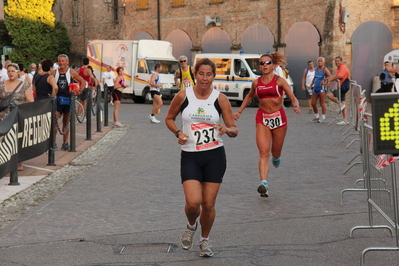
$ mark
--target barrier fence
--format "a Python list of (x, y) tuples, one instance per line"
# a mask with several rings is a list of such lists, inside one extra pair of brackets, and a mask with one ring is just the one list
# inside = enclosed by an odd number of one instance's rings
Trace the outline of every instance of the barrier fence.
[[(343, 193), (347, 191), (357, 191), (367, 193), (368, 219), (368, 225), (361, 225), (353, 227), (350, 231), (350, 237), (353, 237), (354, 230), (365, 229), (388, 229), (392, 236), (396, 235), (395, 245), (391, 247), (368, 247), (363, 250), (361, 256), (361, 265), (364, 266), (366, 253), (370, 251), (399, 251), (399, 234), (398, 203), (395, 165), (395, 163), (384, 164), (380, 161), (384, 158), (384, 162), (389, 161), (390, 155), (383, 157), (374, 154), (374, 148), (373, 141), (375, 132), (372, 122), (373, 114), (369, 111), (370, 107), (365, 100), (365, 96), (361, 86), (352, 80), (350, 89), (349, 112), (348, 114), (350, 129), (355, 132), (348, 134), (349, 130), (345, 132), (346, 136), (344, 140), (350, 135), (356, 136), (356, 139), (351, 142), (347, 147), (358, 141), (360, 142), (360, 146), (359, 153), (350, 161), (350, 165), (344, 174), (356, 164), (362, 164), (362, 177), (356, 180), (354, 188), (348, 188), (341, 191), (341, 198), (340, 202), (342, 206)], [(374, 225), (374, 215), (378, 213), (387, 221), (388, 225)], [(363, 182), (363, 188), (355, 188), (359, 182)], [(354, 162), (355, 158), (360, 158), (360, 162)]]
[[(48, 156), (48, 161), (47, 165), (55, 165), (55, 150), (53, 146), (55, 142), (53, 129), (60, 130), (58, 123), (55, 119), (56, 105), (55, 98), (50, 98), (45, 100), (13, 106), (12, 105), (10, 114), (0, 123), (0, 179), (10, 172), (10, 181), (9, 185), (19, 185), (18, 178), (18, 163), (31, 159), (47, 152)], [(102, 106), (100, 87), (98, 85), (96, 97), (92, 98), (92, 90), (89, 91), (86, 103), (86, 140), (91, 140), (91, 120), (92, 113), (95, 114), (97, 128), (97, 132), (101, 132), (101, 126), (103, 110), (107, 115), (104, 120), (104, 126), (108, 126), (108, 101), (104, 100), (104, 105)], [(68, 126), (70, 130), (70, 147), (69, 152), (76, 152), (76, 112), (74, 91), (71, 91), (71, 95), (69, 121)], [(108, 96), (107, 91), (105, 93), (106, 100)]]

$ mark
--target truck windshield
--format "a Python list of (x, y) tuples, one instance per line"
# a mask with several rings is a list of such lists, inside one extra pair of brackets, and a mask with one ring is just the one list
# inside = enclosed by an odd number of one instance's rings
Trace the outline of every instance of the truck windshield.
[(245, 59), (247, 63), (251, 69), (252, 72), (256, 75), (262, 75), (262, 73), (259, 68), (259, 58), (249, 58)]
[(157, 62), (158, 64), (158, 62), (162, 64), (162, 71), (159, 73), (166, 74), (175, 74), (176, 70), (179, 68), (178, 63), (177, 61), (159, 60), (147, 60), (148, 68), (149, 68), (151, 73), (154, 71), (154, 67)]

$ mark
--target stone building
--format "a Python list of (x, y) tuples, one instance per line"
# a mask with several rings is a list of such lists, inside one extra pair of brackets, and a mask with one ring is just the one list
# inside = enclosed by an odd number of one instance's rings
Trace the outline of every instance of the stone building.
[(338, 55), (342, 56), (352, 73), (352, 78), (368, 90), (371, 90), (372, 78), (382, 70), (383, 56), (393, 49), (399, 48), (399, 43), (396, 37), (399, 32), (399, 0), (229, 0), (58, 0), (54, 8), (57, 19), (63, 22), (67, 28), (72, 44), (71, 58), (75, 64), (79, 64), (80, 60), (86, 53), (87, 40), (98, 39), (122, 39), (126, 40), (153, 39), (167, 40), (173, 43), (173, 53), (175, 57), (186, 54), (191, 64), (196, 53), (214, 52), (225, 53), (264, 53), (268, 50), (281, 52), (287, 57), (288, 67), (295, 84), (296, 94), (301, 99), (304, 93), (300, 90), (301, 76), (308, 60), (316, 61), (317, 57), (322, 56), (326, 58), (326, 65), (334, 72), (333, 58)]

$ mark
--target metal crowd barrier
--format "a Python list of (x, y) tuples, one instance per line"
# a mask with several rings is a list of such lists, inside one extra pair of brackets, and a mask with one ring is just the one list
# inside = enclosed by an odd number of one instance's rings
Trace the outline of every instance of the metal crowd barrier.
[[(365, 258), (365, 254), (370, 251), (399, 251), (399, 236), (398, 213), (398, 204), (396, 178), (395, 165), (391, 164), (384, 168), (379, 169), (375, 166), (378, 164), (378, 157), (372, 153), (373, 127), (365, 120), (361, 121), (361, 135), (363, 162), (363, 171), (365, 186), (367, 193), (368, 212), (369, 220), (369, 225), (365, 226), (355, 226), (350, 231), (350, 237), (353, 237), (353, 232), (358, 229), (388, 229), (393, 237), (395, 231), (396, 239), (396, 247), (370, 247), (363, 250), (361, 257), (361, 265), (364, 265)], [(375, 210), (383, 216), (390, 226), (384, 225), (374, 225), (373, 216), (373, 210)], [(371, 117), (371, 113), (364, 113), (369, 117)]]

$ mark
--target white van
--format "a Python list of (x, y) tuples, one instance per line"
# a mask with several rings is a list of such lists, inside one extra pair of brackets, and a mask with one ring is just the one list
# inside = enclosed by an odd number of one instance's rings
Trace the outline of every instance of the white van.
[[(261, 74), (259, 67), (259, 61), (260, 55), (256, 54), (241, 54), (205, 53), (203, 54), (197, 54), (195, 58), (195, 62), (202, 58), (210, 58), (216, 65), (216, 76), (212, 86), (227, 96), (229, 100), (234, 101), (240, 106), (244, 98), (250, 92), (252, 81), (258, 78)], [(284, 101), (284, 105), (288, 107), (291, 103), (289, 98), (285, 95)], [(248, 106), (257, 106), (258, 102), (258, 98), (255, 98)], [(289, 77), (287, 81), (293, 92), (293, 83), (291, 78)]]
[(132, 98), (135, 103), (139, 103), (150, 102), (151, 98), (149, 93), (150, 87), (149, 83), (150, 77), (154, 70), (154, 66), (158, 62), (162, 64), (162, 71), (159, 75), (163, 86), (161, 90), (162, 97), (167, 99), (172, 98), (178, 92), (174, 80), (174, 74), (179, 67), (177, 59), (172, 54), (172, 44), (166, 41), (150, 40), (141, 40), (137, 41), (127, 40), (95, 40), (88, 43), (87, 56), (94, 71), (97, 78), (102, 82), (102, 75), (108, 65), (111, 66), (114, 72), (118, 66), (124, 67), (124, 76), (127, 83), (130, 87), (124, 89), (122, 94), (126, 97)]

